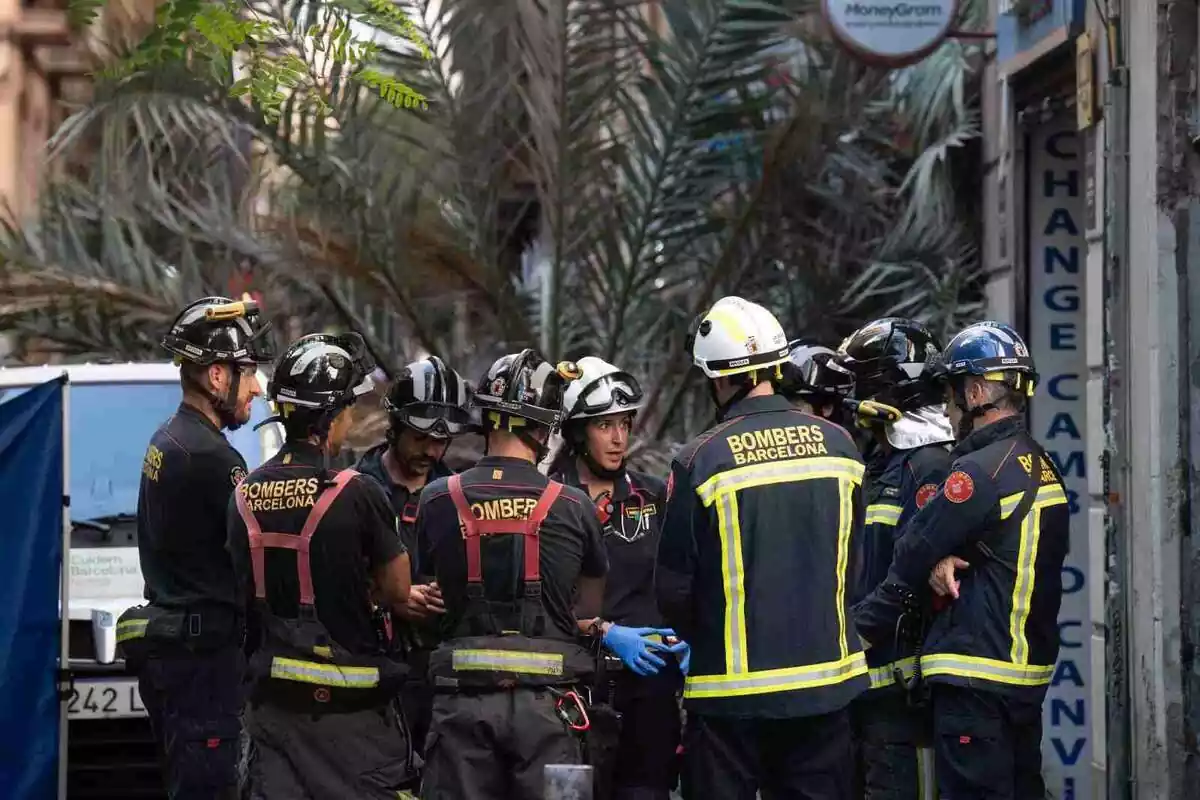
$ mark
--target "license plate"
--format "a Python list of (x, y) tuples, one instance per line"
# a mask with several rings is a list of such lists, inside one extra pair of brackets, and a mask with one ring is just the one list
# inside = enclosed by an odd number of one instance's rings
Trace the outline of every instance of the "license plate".
[(68, 719), (127, 718), (146, 716), (146, 710), (141, 701), (137, 679), (104, 679), (82, 680), (76, 679), (67, 702)]

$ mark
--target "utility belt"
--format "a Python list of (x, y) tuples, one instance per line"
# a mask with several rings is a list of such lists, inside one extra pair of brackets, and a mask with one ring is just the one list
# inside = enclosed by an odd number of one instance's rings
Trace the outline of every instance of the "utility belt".
[(243, 640), (244, 628), (242, 617), (232, 609), (214, 605), (190, 609), (170, 609), (152, 605), (139, 605), (126, 610), (118, 619), (116, 630), (117, 645), (123, 658), (135, 669), (150, 656), (183, 650), (197, 652), (213, 650), (228, 646), (240, 646)]
[(407, 666), (385, 656), (348, 656), (339, 649), (336, 658), (328, 648), (324, 654), (307, 655), (291, 649), (267, 646), (255, 652), (249, 662), (248, 673), (253, 683), (250, 700), (257, 703), (265, 702), (292, 711), (317, 714), (332, 713), (347, 713), (385, 706), (398, 695), (408, 673)]
[(429, 674), (437, 692), (452, 692), (462, 690), (501, 690), (520, 686), (530, 688), (577, 685), (588, 682), (595, 671), (591, 654), (578, 643), (513, 634), (493, 636), (456, 638), (435, 649), (429, 656)]

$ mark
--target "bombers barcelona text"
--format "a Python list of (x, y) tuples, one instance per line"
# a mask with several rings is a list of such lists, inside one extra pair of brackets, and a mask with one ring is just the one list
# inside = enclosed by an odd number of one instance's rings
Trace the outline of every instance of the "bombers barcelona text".
[(726, 440), (737, 466), (787, 459), (827, 455), (823, 432), (819, 425), (798, 425), (792, 426), (771, 428), (727, 436)]
[(319, 485), (318, 478), (305, 478), (241, 483), (238, 488), (246, 497), (249, 510), (253, 512), (261, 512), (308, 508), (314, 505)]

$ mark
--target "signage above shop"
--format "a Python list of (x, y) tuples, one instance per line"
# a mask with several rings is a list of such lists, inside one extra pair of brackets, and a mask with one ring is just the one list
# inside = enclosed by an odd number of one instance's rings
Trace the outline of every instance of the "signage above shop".
[(857, 57), (872, 64), (887, 67), (900, 67), (910, 65), (928, 56), (948, 37), (956, 22), (959, 0), (822, 0), (822, 11), (834, 37)]

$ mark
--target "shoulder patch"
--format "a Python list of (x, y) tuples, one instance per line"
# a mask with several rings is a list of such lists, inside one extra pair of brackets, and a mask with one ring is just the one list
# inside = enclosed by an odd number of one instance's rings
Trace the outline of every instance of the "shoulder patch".
[(933, 483), (926, 483), (917, 490), (915, 497), (916, 507), (919, 509), (923, 508), (937, 493), (938, 489), (938, 485)]
[(675, 472), (673, 468), (669, 473), (665, 493), (667, 502), (668, 500), (669, 502), (673, 494), (675, 481)]
[(246, 477), (247, 473), (246, 469), (238, 464), (231, 469), (229, 475), (232, 485), (236, 486)]
[(944, 493), (947, 499), (954, 503), (964, 503), (973, 496), (974, 488), (973, 481), (969, 474), (960, 470), (950, 474), (944, 485)]

